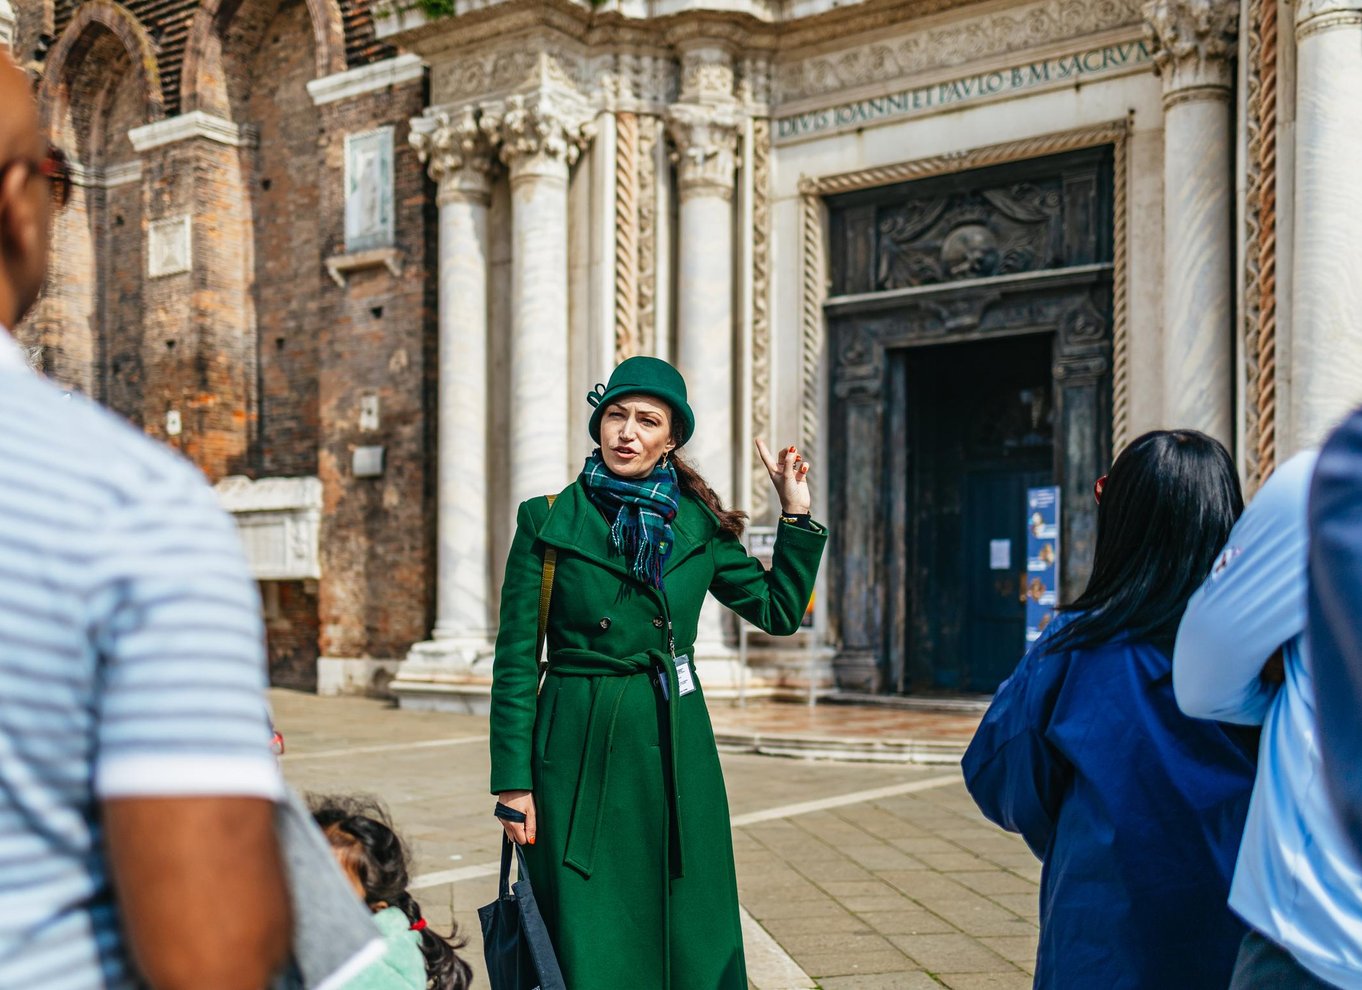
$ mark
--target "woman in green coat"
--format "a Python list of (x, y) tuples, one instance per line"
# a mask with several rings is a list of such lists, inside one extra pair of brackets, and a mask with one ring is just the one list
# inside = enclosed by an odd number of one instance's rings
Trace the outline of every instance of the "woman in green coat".
[[(727, 799), (718, 754), (692, 654), (701, 607), (708, 593), (769, 634), (794, 634), (810, 600), (827, 532), (809, 519), (808, 465), (793, 446), (774, 456), (757, 441), (784, 510), (769, 572), (740, 543), (743, 514), (725, 510), (709, 486), (675, 454), (695, 430), (682, 375), (659, 359), (639, 357), (626, 360), (591, 396), (590, 434), (599, 445), (578, 479), (553, 500), (543, 496), (521, 504), (502, 591), (491, 703), (491, 789), (502, 803), (527, 815), (525, 824), (502, 823), (514, 841), (524, 844), (537, 901), (544, 913), (569, 990), (747, 990)], [(537, 629), (544, 560), (549, 547), (557, 553), (547, 630), (547, 673), (538, 694)]]

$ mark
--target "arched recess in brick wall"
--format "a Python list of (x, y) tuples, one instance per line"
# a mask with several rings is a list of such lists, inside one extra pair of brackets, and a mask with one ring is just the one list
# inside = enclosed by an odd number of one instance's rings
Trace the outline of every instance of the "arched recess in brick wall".
[(153, 45), (143, 27), (125, 7), (105, 0), (91, 0), (82, 6), (50, 53), (38, 98), (49, 134), (72, 158), (78, 180), (71, 203), (55, 220), (48, 288), (31, 322), (46, 371), (61, 383), (96, 397), (140, 424), (144, 389), (142, 272), (144, 207), (139, 159), (128, 138), (128, 130), (162, 117), (164, 105)]
[[(244, 80), (232, 79), (233, 60), (239, 63), (242, 47), (253, 48), (260, 38), (261, 16), (267, 20), (278, 4), (274, 0), (204, 0), (191, 22), (182, 71), (182, 108), (186, 111), (199, 109), (221, 116), (230, 116), (233, 104), (241, 102), (239, 91)], [(314, 55), (314, 79), (346, 69), (344, 23), (337, 0), (306, 0)]]

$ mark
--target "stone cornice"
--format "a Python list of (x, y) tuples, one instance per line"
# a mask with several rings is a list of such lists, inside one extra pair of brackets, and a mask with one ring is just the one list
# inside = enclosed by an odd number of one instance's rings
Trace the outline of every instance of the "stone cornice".
[(254, 146), (257, 140), (257, 131), (252, 125), (240, 125), (202, 111), (197, 110), (130, 129), (127, 134), (134, 149), (140, 153), (177, 142), (197, 138), (202, 138), (233, 147), (245, 147)]
[(424, 64), (418, 55), (404, 54), (395, 57), (307, 82), (306, 88), (315, 105), (321, 105), (421, 80), (424, 74)]
[(1228, 90), (1233, 83), (1232, 62), (1237, 50), (1239, 7), (1238, 0), (1150, 0), (1143, 6), (1148, 38), (1153, 43), (1156, 67), (1164, 81), (1166, 99), (1178, 100), (1187, 91)]

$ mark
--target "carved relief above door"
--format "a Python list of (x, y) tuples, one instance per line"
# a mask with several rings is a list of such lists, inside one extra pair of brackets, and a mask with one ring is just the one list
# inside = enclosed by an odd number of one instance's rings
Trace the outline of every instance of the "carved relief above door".
[(941, 195), (909, 198), (881, 209), (877, 221), (876, 289), (890, 290), (1064, 267), (1063, 202), (1059, 179), (1038, 183), (1029, 182)]

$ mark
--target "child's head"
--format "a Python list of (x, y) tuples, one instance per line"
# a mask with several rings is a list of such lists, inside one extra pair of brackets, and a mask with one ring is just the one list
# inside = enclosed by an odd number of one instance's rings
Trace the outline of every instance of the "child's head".
[(471, 969), (453, 951), (464, 942), (454, 942), (458, 929), (446, 939), (438, 935), (425, 924), (419, 904), (408, 894), (410, 852), (393, 828), (387, 811), (376, 799), (365, 797), (333, 796), (312, 796), (310, 802), (314, 818), (328, 840), (339, 863), (358, 895), (375, 912), (391, 907), (401, 910), (420, 934), (420, 943), (431, 985), (436, 990), (463, 990), (471, 980)]

